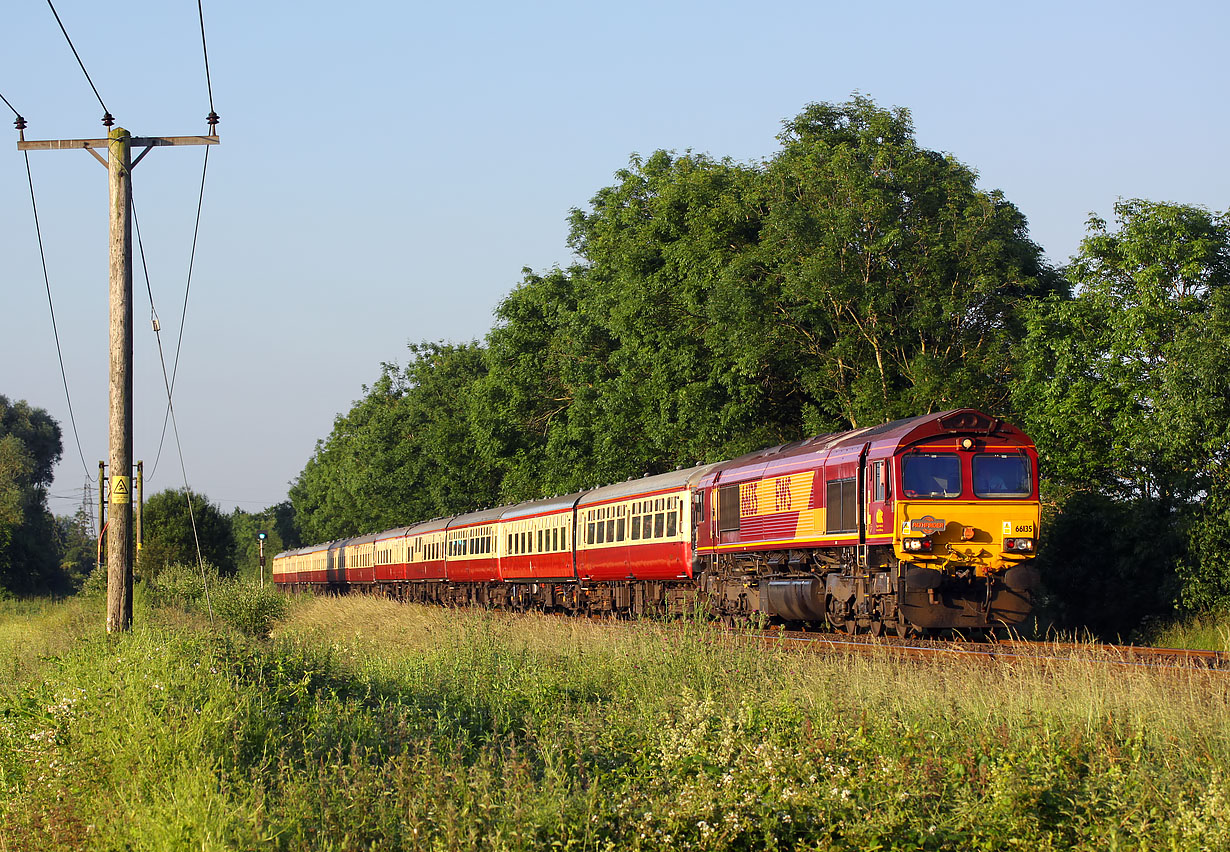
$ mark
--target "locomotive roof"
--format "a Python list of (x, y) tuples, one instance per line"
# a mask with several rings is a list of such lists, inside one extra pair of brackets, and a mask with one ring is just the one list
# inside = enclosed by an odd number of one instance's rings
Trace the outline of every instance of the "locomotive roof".
[(671, 490), (681, 490), (691, 486), (717, 465), (709, 464), (626, 481), (598, 488), (585, 493), (578, 502), (578, 506), (620, 499), (642, 494)]
[(866, 443), (886, 444), (898, 448), (932, 437), (956, 433), (1008, 434), (1032, 446), (1032, 442), (1016, 427), (974, 409), (966, 408), (915, 416), (873, 426), (822, 435), (761, 450), (715, 465), (716, 472), (726, 474), (752, 466), (758, 466), (803, 455), (836, 453), (846, 448), (860, 447)]

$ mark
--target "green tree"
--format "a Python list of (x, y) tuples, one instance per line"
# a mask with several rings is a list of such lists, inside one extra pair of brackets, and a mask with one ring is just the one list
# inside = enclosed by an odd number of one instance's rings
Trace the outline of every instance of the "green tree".
[(225, 575), (233, 574), (236, 569), (234, 540), (229, 517), (203, 495), (194, 493), (189, 496), (183, 489), (167, 489), (152, 496), (145, 502), (143, 528), (144, 541), (138, 564), (139, 573), (146, 579), (155, 577), (167, 565), (175, 564), (196, 565), (199, 557)]
[(56, 518), (61, 568), (75, 588), (79, 588), (97, 566), (98, 542), (91, 531), (90, 518), (85, 508), (81, 506), (73, 516), (60, 516)]
[(384, 363), (381, 376), (347, 414), (337, 416), (330, 437), (321, 441), (289, 492), (301, 533), (306, 540), (323, 541), (389, 528), (422, 519), (494, 504), (499, 492), (499, 477), (483, 460), (474, 441), (469, 418), (469, 399), (474, 382), (486, 371), (481, 345), (426, 343), (411, 346), (411, 359), (405, 369)]
[(53, 480), (54, 466), (62, 454), (61, 432), (59, 426), (45, 410), (30, 407), (26, 402), (11, 403), (6, 397), (0, 395), (0, 587), (20, 593), (68, 591), (69, 581), (60, 566), (56, 522), (46, 506), (46, 490)]
[[(1103, 560), (1071, 560), (1056, 567), (1077, 577), (1058, 580), (1079, 588), (1083, 578), (1106, 572), (1163, 593), (1178, 574), (1183, 605), (1202, 609), (1230, 597), (1230, 548), (1224, 533), (1230, 426), (1230, 219), (1195, 206), (1128, 200), (1115, 204), (1115, 227), (1094, 216), (1080, 251), (1066, 272), (1078, 289), (1075, 299), (1050, 298), (1035, 306), (1026, 337), (1017, 353), (1022, 379), (1014, 389), (1023, 424), (1038, 443), (1063, 510), (1074, 492), (1094, 492), (1111, 497), (1168, 547), (1151, 546), (1148, 564), (1109, 565)], [(1154, 611), (1164, 614), (1173, 603), (1173, 595), (1158, 594)]]
[(1007, 388), (1014, 377), (1009, 354), (1023, 327), (1016, 306), (1025, 299), (1064, 291), (1063, 281), (1043, 263), (1040, 250), (1028, 237), (1025, 217), (997, 191), (978, 190), (976, 173), (950, 156), (919, 147), (907, 109), (883, 110), (864, 97), (842, 105), (814, 104), (786, 125), (782, 151), (767, 171), (774, 195), (761, 242), (761, 283), (774, 317), (772, 335), (763, 335), (764, 344), (786, 352), (798, 369), (798, 381), (809, 403), (809, 432), (840, 425), (867, 425), (927, 411), (971, 405), (994, 411), (1007, 411)]
[(264, 544), (266, 575), (267, 580), (273, 556), (284, 550), (298, 547), (300, 543), (294, 520), (293, 508), (289, 500), (270, 507), (258, 513), (249, 513), (237, 508), (231, 513), (230, 522), (235, 544), (236, 560), (239, 573), (254, 578), (258, 576), (260, 547), (258, 533), (264, 531), (267, 537)]

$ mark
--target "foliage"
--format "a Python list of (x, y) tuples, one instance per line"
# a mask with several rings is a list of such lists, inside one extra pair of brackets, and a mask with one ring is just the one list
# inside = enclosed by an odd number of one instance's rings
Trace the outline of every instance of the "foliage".
[(217, 584), (211, 591), (210, 602), (216, 615), (234, 629), (247, 636), (260, 639), (267, 638), (277, 622), (286, 617), (290, 607), (285, 594), (270, 583), (261, 586), (250, 580), (234, 578)]
[(260, 544), (257, 533), (264, 532), (267, 537), (264, 543), (265, 565), (266, 576), (270, 576), (272, 560), (277, 553), (300, 546), (301, 542), (295, 524), (293, 506), (288, 500), (254, 514), (246, 512), (238, 508), (234, 509), (230, 517), (230, 522), (236, 550), (236, 558), (239, 575), (256, 579), (259, 575), (260, 561)]
[(481, 346), (475, 343), (460, 345), (426, 343), (411, 346), (412, 361), (403, 369), (384, 363), (380, 377), (346, 415), (338, 415), (329, 439), (321, 441), (289, 492), (302, 537), (309, 541), (324, 541), (389, 528), (447, 513), (455, 513), (495, 502), (499, 480), (482, 460), (470, 435), (466, 399), (473, 382), (485, 372)]
[[(107, 848), (440, 849), (692, 849), (1101, 850), (1111, 848), (1219, 849), (1230, 843), (1226, 685), (1219, 679), (1193, 685), (1170, 674), (1055, 660), (1045, 665), (900, 662), (897, 658), (800, 654), (782, 647), (734, 643), (702, 627), (636, 623), (629, 629), (546, 618), (430, 610), (361, 598), (305, 603), (273, 642), (255, 643), (234, 632), (152, 628), (113, 638), (84, 635), (73, 622), (43, 614), (25, 622), (30, 646), (59, 645), (0, 686), (0, 832), (11, 848), (72, 849), (104, 843)], [(0, 646), (14, 617), (0, 607)]]
[(1114, 640), (1134, 639), (1148, 621), (1168, 613), (1180, 589), (1174, 573), (1175, 556), (1185, 545), (1172, 511), (1154, 499), (1119, 500), (1100, 492), (1076, 491), (1061, 498), (1062, 511), (1048, 514), (1043, 526), (1045, 546), (1039, 555), (1038, 569), (1046, 579), (1047, 597), (1041, 608), (1061, 629), (1084, 630)]
[(584, 211), (572, 212), (569, 242), (581, 262), (543, 274), (525, 270), (522, 282), (497, 308), (496, 323), (482, 346), (416, 345), (405, 373), (391, 365), (319, 446), (290, 494), (307, 540), (334, 538), (507, 501), (566, 491), (732, 456), (801, 436), (964, 404), (1003, 409), (1019, 300), (1062, 288), (1027, 235), (1023, 216), (999, 194), (977, 190), (973, 170), (916, 144), (908, 111), (885, 110), (859, 96), (847, 104), (813, 104), (784, 128), (781, 151), (765, 164), (745, 165), (688, 152), (635, 157)]
[(0, 394), (0, 588), (23, 594), (67, 591), (71, 582), (59, 563), (57, 547), (58, 537), (56, 523), (46, 504), (46, 490), (53, 480), (54, 466), (62, 454), (61, 432), (59, 426), (47, 412), (21, 401), (13, 403)]
[(414, 344), (406, 369), (384, 364), (380, 378), (322, 440), (290, 492), (304, 538), (319, 541), (726, 458), (804, 436), (969, 404), (1017, 422), (1037, 441), (1043, 460), (1049, 519), (1042, 556), (1059, 625), (1124, 635), (1178, 607), (1198, 611), (1230, 603), (1230, 216), (1187, 205), (1129, 199), (1115, 205), (1113, 224), (1093, 216), (1079, 253), (1061, 275), (1046, 265), (1021, 213), (1001, 193), (978, 188), (976, 172), (951, 156), (919, 146), (908, 110), (885, 109), (858, 95), (845, 104), (814, 103), (783, 125), (780, 150), (762, 162), (743, 164), (686, 151), (636, 156), (570, 220), (569, 242), (578, 262), (540, 274), (529, 270), (496, 310), (496, 322), (482, 345)]
[(204, 564), (176, 562), (167, 564), (145, 583), (151, 604), (158, 606), (175, 606), (185, 609), (194, 609), (208, 612), (207, 596), (221, 581), (217, 567), (209, 563)]
[[(1080, 252), (1066, 272), (1079, 289), (1074, 300), (1050, 299), (1037, 305), (1019, 355), (1023, 380), (1014, 387), (1024, 427), (1036, 441), (1059, 493), (1073, 496), (1049, 546), (1055, 550), (1052, 587), (1069, 587), (1069, 600), (1084, 610), (1094, 574), (1114, 578), (1119, 594), (1097, 597), (1101, 620), (1124, 624), (1148, 614), (1166, 615), (1176, 599), (1189, 608), (1207, 608), (1230, 598), (1230, 543), (1225, 524), (1230, 481), (1230, 218), (1197, 207), (1133, 200), (1115, 204), (1116, 229), (1093, 217)], [(1080, 527), (1087, 523), (1106, 532), (1098, 554), (1078, 542)], [(1094, 491), (1109, 498), (1098, 517), (1088, 516), (1093, 501), (1078, 491)], [(1136, 605), (1145, 592), (1155, 595), (1152, 607)], [(1065, 528), (1077, 534), (1062, 540)]]
[(177, 563), (165, 567), (148, 585), (149, 601), (155, 606), (176, 607), (196, 614), (211, 621), (216, 618), (250, 638), (266, 638), (277, 620), (285, 617), (288, 612), (288, 601), (283, 592), (270, 583), (261, 586), (253, 578), (235, 577), (221, 577), (213, 565), (200, 566)]
[(99, 543), (91, 531), (91, 520), (83, 506), (71, 517), (59, 517), (55, 518), (57, 530), (57, 550), (60, 555), (61, 568), (73, 586), (79, 588), (86, 580), (97, 565)]
[(213, 565), (223, 576), (235, 573), (234, 542), (229, 518), (203, 495), (195, 493), (188, 494), (183, 489), (168, 489), (152, 496), (145, 502), (143, 529), (144, 542), (136, 569), (145, 578), (156, 577), (166, 566), (178, 563), (193, 565), (202, 560)]

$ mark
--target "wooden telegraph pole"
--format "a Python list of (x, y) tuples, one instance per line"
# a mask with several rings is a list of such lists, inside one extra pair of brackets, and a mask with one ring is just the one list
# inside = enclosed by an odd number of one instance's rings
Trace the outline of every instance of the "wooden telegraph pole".
[[(133, 568), (132, 480), (133, 438), (133, 339), (131, 213), (131, 172), (153, 147), (218, 144), (215, 115), (210, 113), (210, 136), (166, 137), (132, 137), (127, 130), (118, 127), (109, 130), (108, 139), (94, 139), (25, 141), (24, 122), (19, 122), (18, 150), (86, 150), (108, 169), (110, 209), (110, 418), (109, 422), (110, 514), (107, 530), (108, 589), (106, 627), (108, 632), (128, 631), (132, 626)], [(145, 147), (135, 161), (131, 160), (131, 147)], [(106, 160), (95, 149), (107, 149)]]

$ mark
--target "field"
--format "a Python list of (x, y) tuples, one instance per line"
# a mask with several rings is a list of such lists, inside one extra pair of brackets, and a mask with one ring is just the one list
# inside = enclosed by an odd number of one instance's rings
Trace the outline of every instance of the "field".
[(371, 598), (295, 599), (287, 607), (254, 590), (235, 586), (204, 602), (168, 594), (139, 596), (136, 631), (117, 639), (100, 635), (100, 600), (0, 605), (0, 850), (439, 849), (1189, 850), (1230, 848), (1230, 679), (1220, 676), (1127, 670), (1095, 662), (1030, 664), (901, 661), (885, 656), (830, 656), (737, 643), (705, 625), (668, 623), (606, 624), (533, 615), (504, 615), (403, 606)]

